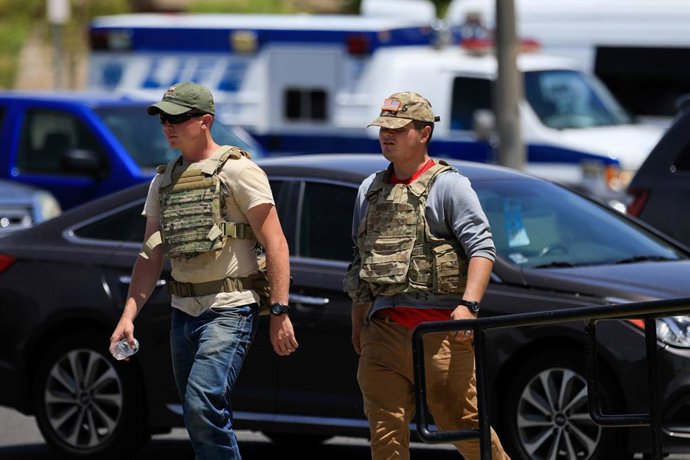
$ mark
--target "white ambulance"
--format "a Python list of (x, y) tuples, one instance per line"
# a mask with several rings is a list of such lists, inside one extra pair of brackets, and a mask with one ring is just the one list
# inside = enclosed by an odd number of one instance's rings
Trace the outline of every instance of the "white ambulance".
[[(580, 63), (586, 71), (597, 75), (632, 114), (652, 120), (672, 116), (676, 110), (676, 102), (680, 96), (690, 92), (690, 0), (514, 0), (517, 30), (520, 35), (538, 40), (545, 52), (572, 58)], [(496, 0), (451, 0), (444, 19), (452, 26), (460, 26), (468, 22), (480, 22), (490, 29), (494, 29)], [(373, 5), (383, 0), (362, 0)]]
[[(250, 131), (270, 153), (285, 154), (316, 152), (379, 152), (376, 129), (365, 127), (378, 113), (383, 99), (393, 92), (411, 90), (428, 97), (440, 118), (430, 148), (432, 155), (486, 162), (497, 162), (494, 136), (476, 128), (475, 121), (492, 109), (492, 88), (496, 79), (496, 62), (492, 53), (462, 48), (457, 31), (436, 29), (430, 18), (393, 18), (357, 16), (187, 15), (139, 14), (96, 18), (91, 26), (90, 88), (123, 91), (159, 98), (168, 86), (179, 81), (194, 80), (211, 87), (217, 100), (219, 116)], [(520, 104), (522, 133), (527, 152), (527, 170), (606, 199), (620, 195), (627, 176), (636, 170), (661, 135), (661, 127), (634, 125), (605, 87), (573, 62), (532, 52), (519, 55), (519, 66), (525, 80), (525, 100)]]

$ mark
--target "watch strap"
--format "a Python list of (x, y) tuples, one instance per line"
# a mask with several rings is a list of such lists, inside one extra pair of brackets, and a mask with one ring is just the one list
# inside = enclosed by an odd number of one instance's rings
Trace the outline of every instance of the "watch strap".
[(462, 299), (459, 302), (459, 304), (466, 306), (470, 311), (474, 313), (478, 313), (480, 304), (478, 301), (470, 301)]

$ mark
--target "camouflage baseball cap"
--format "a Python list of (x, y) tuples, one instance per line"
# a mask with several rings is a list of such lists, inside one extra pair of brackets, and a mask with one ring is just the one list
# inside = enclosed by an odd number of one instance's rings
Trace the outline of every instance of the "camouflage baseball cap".
[(439, 121), (440, 117), (434, 115), (431, 105), (427, 99), (414, 92), (399, 92), (391, 95), (384, 100), (379, 117), (372, 121), (368, 126), (378, 126), (386, 128), (395, 129), (403, 127), (413, 120), (433, 123)]
[(215, 108), (212, 95), (208, 88), (199, 84), (192, 82), (177, 83), (167, 89), (162, 98), (161, 102), (156, 103), (147, 107), (147, 113), (150, 115), (156, 115), (162, 112), (171, 115), (179, 115), (194, 110), (215, 115)]

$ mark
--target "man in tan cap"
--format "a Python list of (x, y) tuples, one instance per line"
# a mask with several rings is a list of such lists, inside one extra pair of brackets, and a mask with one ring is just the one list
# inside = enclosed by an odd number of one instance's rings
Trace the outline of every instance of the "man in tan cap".
[[(414, 329), (420, 322), (475, 319), (489, 280), (495, 256), (495, 249), (488, 221), (467, 178), (445, 162), (430, 159), (427, 149), (437, 118), (428, 100), (415, 92), (399, 92), (385, 98), (379, 116), (368, 126), (379, 126), (379, 140), (384, 157), (391, 162), (388, 168), (371, 175), (361, 184), (355, 205), (352, 236), (355, 243), (355, 257), (347, 272), (343, 288), (353, 300), (352, 321), (352, 340), (355, 351), (360, 355), (357, 378), (363, 395), (365, 412), (370, 424), (372, 460), (409, 459), (410, 424), (415, 414), (414, 381), (411, 338)], [(429, 333), (424, 336), (427, 401), (436, 425), (443, 431), (478, 428), (478, 423), (472, 331)], [(479, 440), (474, 439), (453, 443), (466, 460), (480, 459)], [(495, 432), (491, 431), (492, 458), (496, 460), (508, 459)]]
[[(180, 150), (181, 155), (164, 167), (160, 167), (150, 186), (143, 213), (146, 218), (145, 245), (133, 268), (132, 280), (121, 318), (110, 338), (111, 348), (122, 338), (134, 344), (134, 320), (152, 293), (161, 273), (164, 257), (170, 258), (172, 281), (167, 284), (172, 294), (172, 320), (170, 337), (174, 374), (183, 409), (183, 416), (197, 460), (232, 460), (241, 458), (232, 423), (231, 393), (258, 326), (260, 301), (271, 305), (270, 337), (275, 353), (288, 357), (298, 346), (288, 312), (289, 263), (288, 246), (281, 227), (267, 176), (249, 157), (247, 153), (235, 147), (218, 145), (210, 135), (215, 113), (213, 98), (208, 88), (193, 82), (184, 82), (169, 87), (160, 102), (147, 107), (148, 114), (159, 116), (163, 131), (171, 147)], [(265, 251), (267, 278), (260, 275), (255, 249), (258, 242)]]

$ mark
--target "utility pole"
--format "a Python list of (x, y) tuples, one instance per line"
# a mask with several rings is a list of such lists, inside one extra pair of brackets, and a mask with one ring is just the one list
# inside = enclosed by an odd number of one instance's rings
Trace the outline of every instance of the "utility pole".
[(519, 106), (523, 96), (523, 82), (522, 75), (517, 66), (518, 43), (516, 29), (516, 14), (514, 0), (496, 0), (496, 53), (498, 69), (494, 105), (499, 142), (498, 149), (498, 164), (520, 170), (524, 168), (526, 157), (525, 147), (522, 139)]
[(55, 84), (56, 89), (64, 89), (64, 73), (65, 75), (63, 33), (65, 24), (70, 20), (70, 5), (69, 0), (47, 0), (47, 18), (52, 30), (54, 56), (53, 61)]

